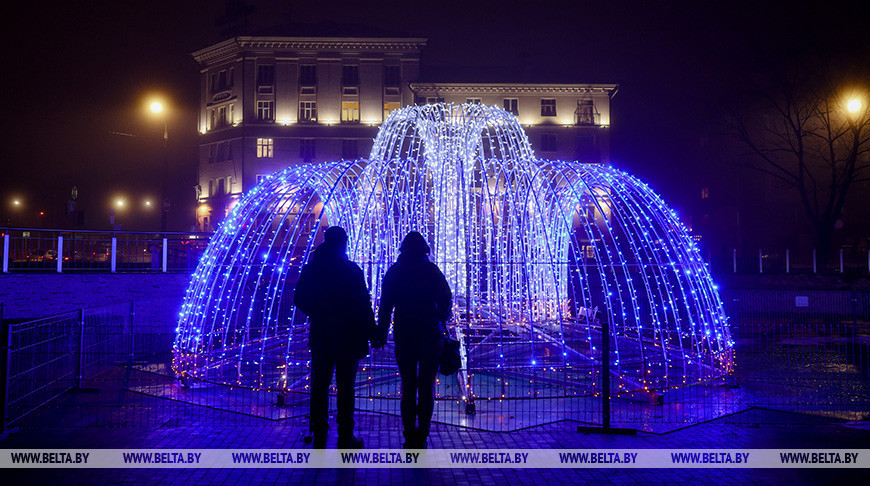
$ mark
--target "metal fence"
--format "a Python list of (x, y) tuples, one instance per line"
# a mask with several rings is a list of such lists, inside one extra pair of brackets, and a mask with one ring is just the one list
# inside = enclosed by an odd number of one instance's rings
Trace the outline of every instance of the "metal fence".
[(61, 272), (91, 271), (106, 272), (189, 272), (195, 268), (209, 241), (211, 233), (162, 233), (43, 230), (20, 228), (0, 228), (2, 239), (2, 269), (3, 273), (44, 271)]
[(852, 246), (835, 248), (826, 258), (813, 248), (733, 248), (717, 253), (707, 252), (706, 258), (715, 274), (721, 275), (728, 274), (825, 274), (866, 275), (870, 274), (870, 248), (866, 246)]
[(2, 381), (3, 397), (3, 430), (29, 423), (32, 418), (46, 406), (68, 393), (86, 391), (91, 383), (102, 375), (115, 369), (128, 356), (123, 352), (129, 349), (131, 330), (131, 303), (123, 303), (89, 309), (82, 309), (26, 322), (14, 323), (3, 321), (3, 335), (5, 339)]
[[(870, 415), (870, 293), (845, 291), (726, 290), (721, 293), (731, 321), (735, 360), (734, 373), (723, 378), (692, 385), (640, 392), (621, 392), (612, 380), (608, 393), (603, 365), (560, 369), (529, 377), (528, 373), (504, 373), (502, 382), (486, 382), (487, 370), (466, 370), (477, 386), (510, 387), (515, 380), (528, 380), (520, 389), (530, 393), (491, 400), (469, 409), (463, 401), (446, 397), (436, 401), (435, 423), (492, 430), (510, 431), (552, 422), (598, 426), (609, 422), (610, 426), (663, 432), (722, 417), (738, 422), (755, 420), (755, 415), (736, 413), (760, 407), (788, 412), (790, 423), (817, 419), (864, 420)], [(134, 318), (136, 306), (148, 305), (147, 301), (85, 310), (7, 326), (11, 345), (7, 352), (9, 366), (7, 426), (28, 427), (87, 426), (129, 427), (204, 424), (226, 426), (274, 425), (278, 420), (305, 422), (308, 404), (307, 393), (279, 393), (198, 381), (182, 382), (173, 375), (171, 349), (174, 325), (142, 322)], [(364, 360), (358, 375), (357, 409), (373, 413), (399, 415), (397, 378), (384, 376), (389, 370), (370, 368)], [(437, 391), (443, 397), (456, 396), (450, 389), (463, 385), (453, 377), (440, 376)], [(595, 384), (590, 392), (571, 384), (579, 373)], [(602, 350), (604, 343), (600, 340), (591, 344)], [(375, 360), (389, 361), (385, 354)]]

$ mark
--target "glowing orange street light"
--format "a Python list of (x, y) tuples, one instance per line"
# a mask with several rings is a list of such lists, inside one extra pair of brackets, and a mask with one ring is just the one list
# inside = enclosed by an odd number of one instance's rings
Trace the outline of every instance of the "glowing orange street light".
[(847, 107), (846, 105), (847, 110), (851, 113), (858, 113), (862, 108), (862, 101), (857, 98), (853, 98), (847, 102)]

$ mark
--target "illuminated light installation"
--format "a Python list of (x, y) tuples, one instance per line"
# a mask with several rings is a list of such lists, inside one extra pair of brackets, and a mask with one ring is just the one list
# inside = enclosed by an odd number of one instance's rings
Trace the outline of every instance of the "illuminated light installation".
[[(291, 305), (292, 290), (300, 271), (330, 224), (349, 230), (349, 256), (363, 268), (376, 306), (383, 274), (398, 256), (399, 243), (408, 231), (417, 230), (429, 237), (432, 260), (442, 269), (454, 293), (454, 326), (462, 345), (464, 366), (457, 379), (440, 379), (438, 395), (459, 400), (580, 396), (600, 392), (601, 329), (610, 331), (612, 381), (617, 392), (662, 390), (713, 379), (732, 370), (732, 344), (721, 300), (695, 245), (676, 216), (646, 184), (610, 166), (536, 159), (517, 118), (502, 110), (477, 104), (439, 104), (399, 109), (385, 121), (376, 138), (369, 159), (296, 166), (271, 175), (242, 197), (216, 232), (192, 278), (180, 315), (174, 351), (174, 369), (181, 375), (229, 385), (289, 392), (306, 392), (308, 376), (307, 319)], [(359, 374), (358, 396), (381, 397), (398, 396), (398, 377), (390, 344), (385, 351), (374, 351)]]

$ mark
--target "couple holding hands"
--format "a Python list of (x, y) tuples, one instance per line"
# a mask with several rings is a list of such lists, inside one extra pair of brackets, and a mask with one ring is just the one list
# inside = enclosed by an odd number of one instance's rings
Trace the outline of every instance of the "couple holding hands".
[(452, 295), (446, 279), (436, 265), (428, 260), (430, 249), (424, 237), (416, 231), (409, 232), (402, 241), (398, 261), (388, 269), (383, 280), (376, 324), (369, 294), (361, 268), (347, 258), (347, 231), (335, 225), (326, 230), (324, 242), (313, 253), (308, 263), (303, 268), (294, 292), (294, 305), (310, 318), (309, 345), (311, 353), (310, 410), (310, 429), (313, 434), (315, 448), (325, 448), (328, 428), (328, 390), (334, 372), (337, 391), (338, 448), (362, 448), (363, 440), (353, 435), (354, 388), (359, 361), (369, 354), (369, 340), (375, 349), (385, 346), (392, 317), (396, 360), (401, 380), (401, 412), (406, 448), (425, 448), (434, 407), (434, 386), (445, 340), (445, 323), (450, 318)]

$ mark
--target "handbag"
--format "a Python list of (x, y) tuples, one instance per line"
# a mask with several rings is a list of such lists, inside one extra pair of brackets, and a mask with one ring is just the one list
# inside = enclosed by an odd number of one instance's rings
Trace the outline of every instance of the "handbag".
[(444, 375), (451, 375), (455, 373), (460, 369), (462, 365), (460, 353), (460, 343), (458, 340), (447, 337), (444, 344), (440, 363), (439, 372)]

